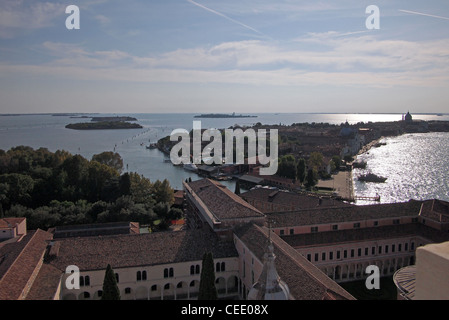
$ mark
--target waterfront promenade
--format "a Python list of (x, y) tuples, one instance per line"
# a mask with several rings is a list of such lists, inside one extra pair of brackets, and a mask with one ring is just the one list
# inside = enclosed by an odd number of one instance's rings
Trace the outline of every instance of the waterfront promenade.
[(335, 193), (342, 198), (349, 201), (354, 202), (354, 195), (352, 177), (352, 171), (341, 171), (336, 174), (332, 176), (332, 179), (326, 180), (320, 180), (317, 185), (317, 187), (333, 189)]

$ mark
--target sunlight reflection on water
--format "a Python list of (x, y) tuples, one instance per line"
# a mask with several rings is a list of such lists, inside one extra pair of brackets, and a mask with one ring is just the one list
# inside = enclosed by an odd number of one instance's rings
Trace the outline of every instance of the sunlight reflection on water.
[[(371, 196), (380, 195), (382, 203), (388, 203), (404, 201), (411, 199), (422, 200), (434, 198), (449, 201), (449, 178), (448, 174), (449, 168), (449, 133), (426, 133), (422, 134), (407, 134), (402, 136), (386, 138), (382, 140), (386, 145), (372, 149), (356, 158), (367, 162), (367, 169), (353, 169), (354, 189), (356, 196)], [(356, 179), (361, 175), (368, 172), (388, 178), (385, 183), (371, 183), (361, 182)], [(363, 204), (359, 200), (357, 204)]]

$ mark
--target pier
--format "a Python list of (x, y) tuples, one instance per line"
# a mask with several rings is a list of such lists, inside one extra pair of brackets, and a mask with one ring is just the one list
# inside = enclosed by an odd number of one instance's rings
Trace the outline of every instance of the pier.
[(380, 201), (380, 195), (377, 195), (373, 197), (369, 196), (356, 196), (355, 195), (354, 200), (358, 200), (373, 201)]

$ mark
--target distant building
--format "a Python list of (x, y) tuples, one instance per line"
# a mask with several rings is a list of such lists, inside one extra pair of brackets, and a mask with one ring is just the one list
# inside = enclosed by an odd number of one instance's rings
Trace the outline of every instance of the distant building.
[(23, 218), (19, 218), (9, 217), (8, 218), (4, 218), (0, 219), (0, 241), (4, 240), (11, 239), (25, 235), (26, 235), (27, 230), (26, 225), (26, 219), (22, 217)]
[(409, 113), (411, 112), (407, 112), (405, 115), (404, 117), (403, 115), (403, 120), (406, 122), (412, 122), (413, 120), (413, 118), (411, 114)]

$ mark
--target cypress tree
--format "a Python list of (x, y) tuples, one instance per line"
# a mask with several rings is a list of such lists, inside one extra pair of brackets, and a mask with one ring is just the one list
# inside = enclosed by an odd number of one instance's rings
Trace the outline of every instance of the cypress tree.
[(109, 263), (108, 265), (105, 274), (103, 285), (103, 291), (101, 299), (104, 300), (120, 300), (120, 292), (117, 283), (116, 277), (114, 272)]
[(212, 253), (204, 253), (203, 257), (201, 275), (200, 281), (199, 290), (198, 300), (218, 300), (218, 295), (217, 290), (215, 286), (215, 275), (213, 258)]
[(235, 186), (235, 192), (233, 192), (237, 195), (241, 194), (240, 193), (240, 182), (238, 179)]

